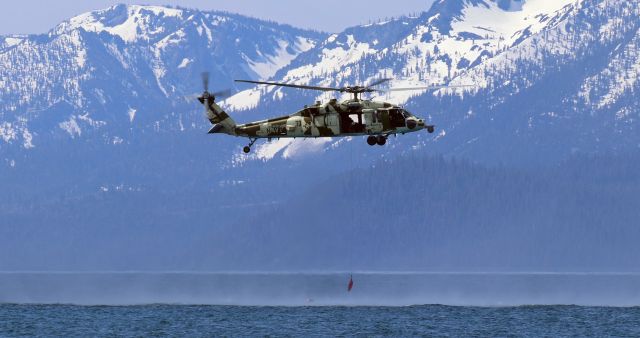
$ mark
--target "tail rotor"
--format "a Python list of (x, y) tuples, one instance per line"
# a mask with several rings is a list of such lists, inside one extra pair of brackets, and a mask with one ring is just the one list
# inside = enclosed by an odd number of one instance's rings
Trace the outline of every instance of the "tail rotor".
[(231, 94), (231, 90), (227, 89), (211, 93), (209, 92), (210, 76), (210, 72), (202, 72), (201, 75), (203, 87), (204, 91), (201, 97), (198, 98), (201, 103), (205, 105), (205, 102), (215, 102), (216, 97), (221, 98), (229, 97)]
[(205, 116), (213, 126), (208, 133), (214, 134), (217, 133), (224, 133), (232, 135), (235, 135), (236, 122), (217, 104), (215, 102), (216, 97), (226, 97), (231, 95), (231, 90), (229, 89), (224, 90), (211, 93), (209, 92), (210, 76), (210, 72), (202, 72), (201, 75), (203, 90), (202, 95), (197, 98), (201, 104), (203, 104), (205, 108)]

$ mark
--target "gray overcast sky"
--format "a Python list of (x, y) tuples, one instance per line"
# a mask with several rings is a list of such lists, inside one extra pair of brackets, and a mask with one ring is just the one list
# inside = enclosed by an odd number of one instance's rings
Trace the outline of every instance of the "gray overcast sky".
[(2, 2), (0, 14), (0, 35), (44, 33), (63, 20), (88, 11), (105, 8), (118, 3), (153, 4), (161, 4), (177, 5), (190, 8), (223, 10), (290, 24), (302, 28), (312, 28), (332, 32), (338, 32), (347, 27), (365, 23), (370, 19), (383, 18), (389, 16), (396, 16), (424, 11), (429, 8), (433, 0), (248, 0), (188, 0), (182, 1), (162, 0), (158, 1), (150, 0), (133, 1), (123, 0), (47, 0), (11, 0)]

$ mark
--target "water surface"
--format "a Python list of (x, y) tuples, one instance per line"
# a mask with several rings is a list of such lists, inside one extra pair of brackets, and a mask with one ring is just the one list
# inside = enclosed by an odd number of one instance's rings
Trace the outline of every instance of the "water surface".
[(640, 308), (616, 308), (561, 306), (491, 307), (454, 307), (437, 305), (405, 307), (276, 307), (210, 306), (153, 305), (141, 306), (116, 306), (28, 305), (0, 305), (0, 336), (186, 336), (193, 337), (217, 335), (232, 336), (304, 336), (313, 335), (336, 336), (352, 335), (371, 336), (558, 336), (640, 336)]

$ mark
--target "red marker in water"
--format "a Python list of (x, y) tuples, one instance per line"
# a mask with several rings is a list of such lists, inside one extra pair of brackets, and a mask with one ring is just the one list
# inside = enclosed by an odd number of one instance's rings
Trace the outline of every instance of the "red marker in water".
[(348, 291), (349, 293), (352, 289), (354, 284), (352, 277), (352, 274), (350, 277), (350, 279), (348, 285)]

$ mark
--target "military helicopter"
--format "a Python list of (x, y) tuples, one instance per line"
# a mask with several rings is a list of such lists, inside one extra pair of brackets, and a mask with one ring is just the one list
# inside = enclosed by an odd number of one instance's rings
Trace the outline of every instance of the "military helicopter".
[(366, 86), (352, 86), (339, 88), (299, 85), (285, 83), (242, 80), (235, 80), (236, 82), (304, 89), (328, 92), (351, 93), (354, 98), (339, 102), (335, 98), (326, 103), (318, 102), (290, 115), (238, 125), (215, 101), (217, 93), (208, 93), (209, 73), (203, 73), (204, 93), (197, 99), (204, 105), (207, 117), (213, 126), (210, 130), (210, 134), (224, 134), (249, 138), (249, 144), (243, 148), (243, 153), (250, 153), (251, 148), (258, 139), (304, 138), (360, 136), (367, 136), (367, 143), (372, 146), (377, 145), (384, 146), (390, 135), (404, 134), (424, 130), (433, 134), (436, 126), (427, 124), (424, 119), (415, 116), (400, 106), (385, 102), (379, 102), (362, 99), (362, 94), (378, 92), (382, 93), (398, 91), (421, 90), (434, 90), (443, 88), (464, 87), (469, 86), (433, 86), (406, 88), (378, 89), (374, 88), (392, 80), (388, 78), (378, 79)]

